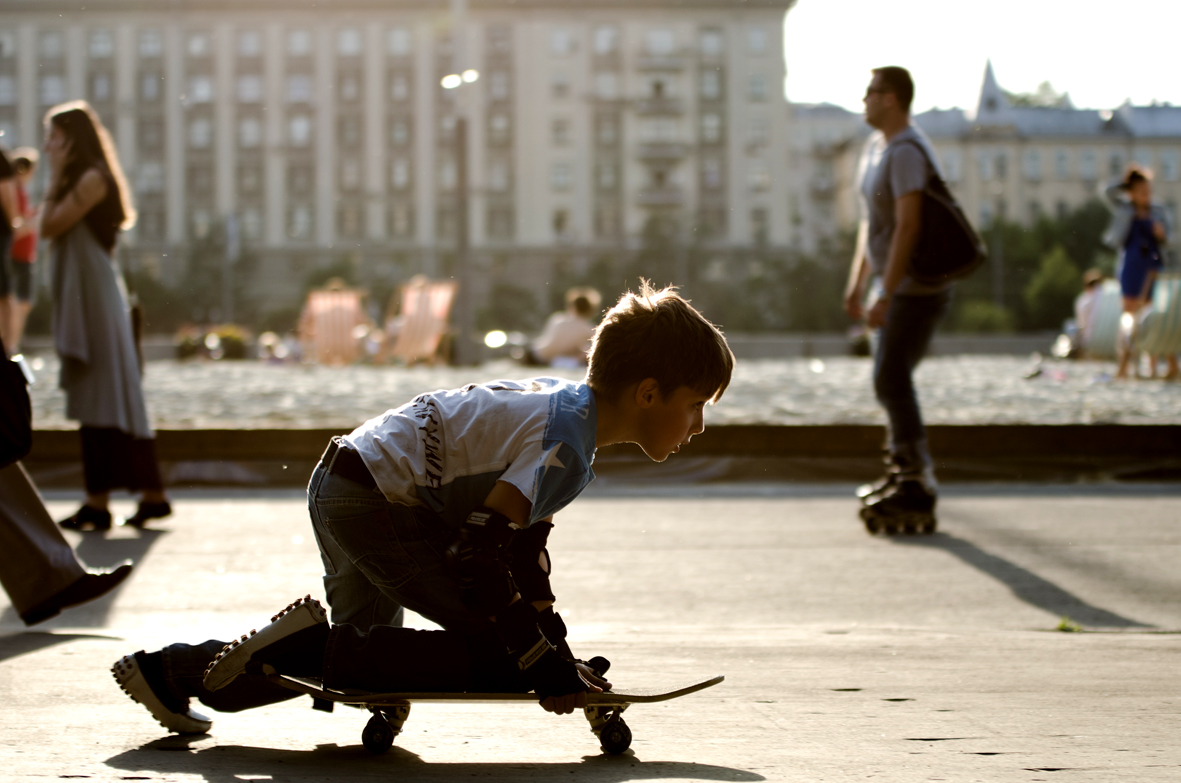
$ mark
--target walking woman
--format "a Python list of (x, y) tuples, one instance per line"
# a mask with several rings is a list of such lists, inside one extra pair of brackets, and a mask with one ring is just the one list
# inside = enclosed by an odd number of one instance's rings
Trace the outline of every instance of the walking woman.
[(56, 106), (47, 113), (45, 150), (50, 162), (50, 179), (41, 219), (41, 235), (50, 240), (53, 274), (53, 326), (55, 346), (61, 360), (60, 385), (67, 397), (66, 416), (80, 423), (87, 500), (74, 515), (60, 522), (62, 528), (107, 531), (112, 523), (108, 506), (110, 490), (123, 488), (143, 493), (136, 514), (126, 522), (141, 527), (149, 519), (167, 516), (172, 511), (164, 491), (144, 399), (126, 292), (112, 255), (119, 231), (134, 225), (136, 214), (112, 141), (95, 112), (82, 100)]

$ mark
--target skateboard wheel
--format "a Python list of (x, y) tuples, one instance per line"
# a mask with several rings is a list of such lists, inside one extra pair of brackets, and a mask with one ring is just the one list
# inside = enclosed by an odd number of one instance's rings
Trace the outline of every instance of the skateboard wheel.
[(394, 739), (394, 731), (382, 717), (375, 715), (369, 720), (362, 733), (362, 743), (369, 752), (378, 755), (387, 752), (392, 746)]
[(890, 536), (895, 535), (899, 532), (897, 524), (891, 523), (886, 523), (884, 526), (884, 530), (885, 534)]
[(633, 737), (630, 729), (621, 718), (613, 717), (604, 724), (600, 732), (600, 740), (602, 748), (606, 753), (614, 755), (623, 754), (630, 746)]
[(912, 522), (908, 521), (903, 525), (903, 532), (908, 535), (914, 535), (917, 531), (916, 525)]
[(937, 526), (937, 521), (933, 518), (924, 521), (921, 528), (921, 532), (925, 535), (930, 535), (935, 533)]

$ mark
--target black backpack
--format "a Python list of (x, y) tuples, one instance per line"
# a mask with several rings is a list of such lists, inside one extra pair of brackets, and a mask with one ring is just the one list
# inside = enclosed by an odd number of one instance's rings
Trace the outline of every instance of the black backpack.
[(912, 139), (902, 140), (918, 148), (929, 166), (931, 173), (922, 192), (922, 202), (920, 235), (912, 255), (909, 273), (911, 278), (922, 284), (929, 285), (943, 284), (968, 276), (988, 259), (988, 251), (938, 172), (923, 145)]

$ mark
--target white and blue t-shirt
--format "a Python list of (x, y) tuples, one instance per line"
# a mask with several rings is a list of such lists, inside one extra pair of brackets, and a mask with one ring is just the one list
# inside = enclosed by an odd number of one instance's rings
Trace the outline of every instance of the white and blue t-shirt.
[(547, 377), (518, 381), (504, 380), (421, 394), (409, 403), (364, 423), (344, 439), (360, 455), (389, 502), (426, 505), (456, 527), (471, 510), (481, 505), (498, 480), (514, 485), (532, 504), (531, 522), (549, 517), (572, 501), (594, 477), (591, 467), (595, 453), (596, 413), (593, 394), (585, 383)]

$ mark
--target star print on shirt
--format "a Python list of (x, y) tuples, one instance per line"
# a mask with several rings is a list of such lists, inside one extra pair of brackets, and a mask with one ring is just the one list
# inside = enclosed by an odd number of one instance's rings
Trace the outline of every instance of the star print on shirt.
[(560, 460), (558, 456), (558, 452), (562, 444), (559, 443), (554, 446), (546, 455), (541, 467), (545, 469), (552, 467), (556, 467), (564, 469), (566, 467)]

